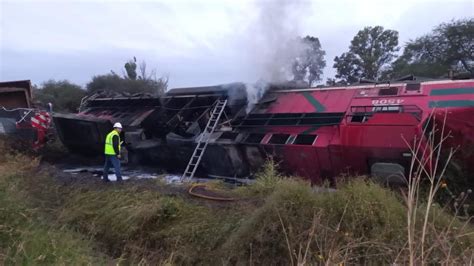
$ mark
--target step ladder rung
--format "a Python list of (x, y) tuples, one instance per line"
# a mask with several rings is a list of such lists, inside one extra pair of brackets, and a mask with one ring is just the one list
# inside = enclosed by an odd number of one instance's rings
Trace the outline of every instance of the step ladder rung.
[(190, 159), (184, 173), (181, 178), (182, 181), (185, 178), (193, 178), (194, 174), (199, 166), (201, 160), (207, 146), (210, 140), (210, 135), (214, 132), (219, 121), (225, 109), (226, 103), (227, 105), (227, 100), (217, 100), (204, 130), (200, 137), (198, 138), (198, 142)]

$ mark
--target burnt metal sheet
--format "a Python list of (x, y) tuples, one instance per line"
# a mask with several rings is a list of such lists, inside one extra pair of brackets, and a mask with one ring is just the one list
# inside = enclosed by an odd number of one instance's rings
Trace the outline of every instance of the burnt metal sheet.
[(220, 85), (212, 86), (191, 87), (183, 88), (174, 88), (170, 90), (166, 93), (167, 96), (190, 95), (229, 95), (239, 90), (245, 92), (245, 84), (241, 83), (231, 83), (229, 84)]
[(31, 100), (32, 96), (31, 83), (29, 80), (23, 80), (19, 81), (0, 82), (0, 106), (7, 108), (31, 108)]
[(79, 119), (76, 115), (55, 114), (53, 117), (57, 132), (60, 139), (66, 147), (75, 152), (86, 154), (102, 154), (106, 134), (112, 129), (112, 125), (109, 120), (105, 119), (90, 117), (83, 117)]

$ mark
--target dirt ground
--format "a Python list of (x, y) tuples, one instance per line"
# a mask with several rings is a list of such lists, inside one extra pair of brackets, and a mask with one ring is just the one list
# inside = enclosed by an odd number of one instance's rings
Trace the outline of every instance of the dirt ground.
[[(211, 179), (207, 180), (199, 179), (195, 180), (203, 183), (190, 182), (182, 184), (178, 183), (167, 183), (166, 177), (171, 175), (160, 169), (156, 169), (147, 167), (134, 167), (125, 165), (122, 169), (122, 175), (130, 178), (121, 182), (108, 182), (106, 183), (102, 181), (102, 166), (97, 159), (89, 160), (74, 155), (63, 157), (58, 163), (54, 164), (45, 159), (41, 162), (39, 171), (53, 178), (58, 185), (62, 187), (69, 187), (73, 186), (80, 189), (100, 191), (101, 190), (106, 190), (112, 187), (117, 188), (132, 189), (137, 192), (148, 191), (154, 191), (166, 196), (179, 197), (194, 203), (211, 207), (225, 207), (231, 204), (238, 202), (239, 205), (243, 204), (260, 205), (260, 200), (239, 197), (232, 193), (232, 189), (236, 185), (219, 182), (218, 186), (222, 186), (226, 190), (216, 188), (216, 181)], [(137, 176), (149, 176), (149, 178), (137, 178)], [(70, 172), (70, 170), (76, 170), (76, 172)], [(192, 193), (189, 193), (192, 186)]]

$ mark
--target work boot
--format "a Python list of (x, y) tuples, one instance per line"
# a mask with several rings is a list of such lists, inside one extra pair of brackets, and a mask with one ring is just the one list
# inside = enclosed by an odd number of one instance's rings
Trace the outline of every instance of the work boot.
[(111, 181), (107, 178), (105, 178), (101, 180), (105, 183), (107, 183)]

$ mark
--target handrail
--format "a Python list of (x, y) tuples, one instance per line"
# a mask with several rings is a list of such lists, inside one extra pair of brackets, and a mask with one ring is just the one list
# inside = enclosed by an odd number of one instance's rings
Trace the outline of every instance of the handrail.
[(2, 106), (0, 109), (1, 109), (7, 112), (23, 111), (26, 113), (17, 121), (16, 122), (17, 124), (21, 123), (30, 113), (34, 111), (34, 109), (30, 108), (18, 108), (8, 109)]
[(350, 113), (345, 116), (347, 117), (358, 116), (362, 115), (367, 116), (371, 116), (375, 113), (407, 113), (411, 114), (419, 121), (421, 121), (423, 110), (416, 105), (366, 105), (362, 106), (350, 106)]

